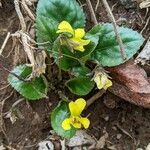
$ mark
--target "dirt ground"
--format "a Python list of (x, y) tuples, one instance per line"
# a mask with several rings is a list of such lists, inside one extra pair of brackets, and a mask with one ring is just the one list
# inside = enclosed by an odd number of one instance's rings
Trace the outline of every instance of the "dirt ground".
[[(89, 119), (91, 120), (91, 125), (87, 132), (89, 134), (94, 137), (98, 140), (106, 133), (108, 133), (108, 136), (104, 150), (110, 149), (107, 147), (114, 146), (118, 150), (136, 150), (137, 148), (141, 148), (145, 149), (150, 142), (150, 110), (133, 105), (107, 92), (107, 93), (93, 104), (86, 110), (85, 114), (89, 115)], [(31, 102), (24, 101), (17, 105), (17, 110), (20, 114), (19, 117), (13, 125), (9, 118), (6, 118), (6, 114), (11, 108), (14, 103), (22, 97), (17, 93), (10, 87), (3, 89), (7, 84), (7, 77), (8, 73), (0, 68), (0, 97), (1, 103), (6, 97), (10, 96), (4, 103), (0, 105), (1, 114), (3, 115), (3, 123), (1, 118), (0, 120), (4, 131), (0, 133), (0, 144), (4, 143), (5, 144), (18, 150), (32, 150), (37, 149), (37, 143), (47, 138), (51, 134), (50, 130), (52, 130), (50, 125), (49, 116), (51, 111), (59, 100), (59, 96), (56, 90), (50, 90), (48, 96), (50, 98), (37, 101)], [(146, 23), (146, 9), (140, 10), (137, 3), (128, 4), (121, 4), (120, 1), (114, 0), (109, 0), (108, 2), (113, 9), (113, 13), (119, 25), (125, 25), (139, 31), (140, 32), (143, 28)], [(13, 33), (19, 29), (19, 22), (16, 14), (14, 9), (13, 0), (6, 0), (2, 2), (2, 7), (0, 7), (0, 44), (1, 46), (8, 32)], [(10, 55), (6, 58), (0, 57), (0, 64), (2, 64), (6, 67), (11, 70), (13, 66), (13, 62), (14, 54), (13, 52), (9, 54), (12, 48), (12, 42), (10, 39), (3, 53), (3, 56)], [(96, 15), (99, 22), (105, 22), (109, 21), (107, 14), (104, 9), (101, 3), (100, 4), (96, 11)], [(91, 20), (90, 14), (84, 0), (81, 0), (81, 4), (86, 12), (87, 16), (87, 28), (89, 29), (93, 24)], [(58, 85), (60, 85), (53, 75), (56, 89), (64, 89), (64, 92), (68, 94), (69, 91), (65, 88)], [(142, 34), (146, 39), (150, 33), (150, 28), (146, 28)], [(95, 8), (97, 2), (96, 0), (92, 0), (93, 7)], [(72, 99), (74, 96), (69, 94)], [(54, 73), (56, 68), (55, 66), (54, 66)], [(150, 71), (150, 67), (146, 70)], [(92, 94), (87, 96), (88, 97), (92, 96)]]

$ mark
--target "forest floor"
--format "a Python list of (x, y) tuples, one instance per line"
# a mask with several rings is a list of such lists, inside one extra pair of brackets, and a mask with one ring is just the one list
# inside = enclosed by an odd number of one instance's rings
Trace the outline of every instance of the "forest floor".
[[(150, 110), (140, 107), (134, 105), (121, 99), (109, 92), (107, 92), (88, 108), (85, 112), (85, 114), (89, 115), (89, 118), (92, 122), (90, 127), (86, 132), (97, 141), (102, 140), (101, 136), (104, 137), (105, 142), (103, 150), (111, 149), (118, 150), (136, 150), (137, 148), (141, 148), (144, 150), (150, 142)], [(12, 123), (8, 115), (4, 115), (11, 110), (12, 106), (17, 100), (21, 99), (21, 96), (10, 87), (4, 88), (8, 85), (7, 80), (8, 73), (0, 68), (0, 95), (1, 105), (0, 104), (1, 116), (0, 122), (3, 127), (0, 133), (0, 145), (3, 144), (8, 146), (8, 149), (12, 147), (15, 149), (31, 150), (36, 149), (38, 143), (44, 140), (52, 134), (52, 129), (50, 125), (49, 114), (56, 105), (59, 100), (59, 94), (54, 90), (50, 90), (48, 95), (49, 99), (44, 99), (39, 101), (29, 102), (24, 101), (18, 104), (16, 110), (20, 114), (17, 120), (12, 124)], [(143, 28), (146, 22), (146, 9), (140, 9), (137, 3), (132, 5), (128, 6), (129, 4), (122, 5), (119, 0), (109, 0), (108, 2), (113, 9), (113, 13), (119, 25), (125, 25), (131, 28), (140, 32)], [(13, 0), (6, 0), (0, 8), (0, 44), (1, 46), (8, 32), (13, 33), (19, 29), (19, 21), (16, 13), (14, 7)], [(12, 48), (12, 40), (10, 39), (7, 44), (3, 52), (3, 56), (10, 55), (6, 58), (0, 56), (0, 64), (2, 64), (10, 70), (13, 68), (14, 56), (14, 52), (9, 53)], [(98, 7), (95, 11), (98, 22), (108, 22), (109, 20), (106, 12), (103, 7), (101, 2)], [(90, 14), (87, 6), (84, 0), (81, 0), (81, 4), (86, 12), (87, 16), (87, 28), (90, 29), (93, 24), (91, 20)], [(144, 37), (148, 37), (148, 34), (150, 34), (150, 29), (146, 28), (142, 33)], [(55, 75), (53, 77), (56, 82), (55, 87), (62, 91), (64, 87), (58, 87), (59, 84), (55, 78)], [(97, 0), (92, 0), (93, 8), (96, 8)], [(147, 70), (148, 74), (150, 71), (150, 67)], [(52, 66), (54, 67), (54, 75), (55, 71), (56, 66)], [(68, 92), (65, 88), (64, 92)], [(59, 140), (58, 136), (55, 140)], [(71, 95), (70, 97), (75, 98)]]

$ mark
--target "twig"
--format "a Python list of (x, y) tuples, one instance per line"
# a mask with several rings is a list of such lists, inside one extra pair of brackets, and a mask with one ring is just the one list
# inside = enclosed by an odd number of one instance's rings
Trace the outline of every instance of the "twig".
[(2, 65), (0, 63), (0, 67), (4, 69), (6, 71), (20, 80), (25, 82), (29, 82), (31, 80), (27, 80), (23, 78), (12, 72)]
[(26, 29), (26, 24), (23, 16), (21, 12), (19, 4), (19, 0), (14, 0), (15, 8), (16, 11), (20, 21), (22, 31), (24, 31), (25, 33)]
[(145, 30), (148, 25), (148, 24), (150, 21), (150, 16), (149, 16), (144, 27), (143, 28), (140, 33), (142, 34), (144, 30)]
[(10, 146), (4, 146), (9, 150), (16, 150), (16, 149)]
[(5, 98), (1, 101), (3, 102), (0, 102), (1, 103), (0, 114), (0, 127), (8, 142), (8, 138), (6, 133), (5, 132), (6, 129), (5, 128), (3, 117), (2, 113), (3, 115), (3, 111), (4, 105), (7, 99), (8, 99), (13, 95), (14, 91), (13, 91), (9, 94), (11, 95), (9, 95)]
[(7, 85), (1, 88), (0, 87), (0, 91), (4, 90), (5, 89), (11, 85), (9, 84), (7, 84)]
[(148, 8), (146, 8), (146, 12), (144, 16), (144, 21), (148, 16), (148, 14), (150, 9)]
[(10, 32), (8, 32), (6, 37), (1, 47), (0, 51), (0, 55), (2, 55), (2, 53), (7, 43), (9, 38), (10, 38)]
[(87, 99), (87, 104), (86, 108), (87, 108), (92, 104), (105, 93), (105, 90), (100, 90), (98, 93), (93, 96), (88, 100)]
[(61, 64), (61, 62), (62, 58), (61, 60), (62, 56), (61, 58), (62, 54), (61, 49), (59, 47), (59, 52), (58, 57), (59, 55), (58, 64), (59, 62), (59, 66), (58, 70), (59, 68), (58, 77), (59, 81), (63, 80), (62, 79), (62, 77), (61, 66), (60, 68)]
[(95, 25), (99, 23), (98, 22), (96, 18), (96, 16), (91, 3), (90, 0), (86, 0), (90, 11), (91, 13), (91, 18), (93, 22)]
[(141, 63), (143, 65), (147, 64), (145, 63), (149, 61), (150, 61), (150, 37), (149, 37), (143, 49), (139, 54), (135, 60), (135, 63)]
[(11, 109), (13, 109), (19, 104), (24, 101), (26, 100), (23, 98), (20, 99), (14, 102), (16, 103), (13, 104)]
[(10, 56), (14, 49), (12, 48), (6, 56), (2, 56), (5, 58), (8, 58)]
[(112, 7), (111, 10), (112, 13), (114, 9), (118, 3), (117, 1)]
[(20, 99), (16, 101), (14, 101), (16, 102), (12, 104), (12, 106), (9, 111), (3, 113), (3, 116), (7, 115), (9, 113), (14, 110), (16, 106), (20, 104), (22, 102), (26, 100), (23, 98), (22, 98)]
[(116, 125), (118, 128), (119, 129), (125, 134), (131, 138), (131, 139), (136, 140), (125, 130), (117, 123)]
[(117, 29), (117, 25), (115, 19), (111, 10), (108, 4), (107, 0), (102, 0), (107, 12), (109, 17), (112, 22), (114, 29), (114, 30), (117, 40), (119, 44), (120, 50), (123, 60), (126, 60), (126, 56), (124, 46), (120, 35)]
[(24, 0), (22, 0), (22, 4), (24, 8), (28, 14), (30, 18), (34, 21), (35, 21), (35, 17), (31, 11), (28, 7), (26, 3), (28, 3)]
[(96, 7), (95, 5), (95, 10), (96, 12), (100, 3), (100, 0), (97, 0)]
[(35, 61), (34, 54), (32, 50), (28, 45), (29, 37), (24, 33), (20, 31), (19, 32), (20, 36), (21, 34), (21, 38), (24, 50), (26, 53), (30, 61), (32, 67), (36, 66), (35, 65)]

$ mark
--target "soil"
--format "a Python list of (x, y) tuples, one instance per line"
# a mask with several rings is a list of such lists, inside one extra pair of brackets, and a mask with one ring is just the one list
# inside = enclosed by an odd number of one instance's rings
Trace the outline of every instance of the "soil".
[[(139, 107), (131, 104), (107, 92), (104, 96), (100, 98), (85, 111), (85, 115), (89, 115), (91, 121), (91, 125), (87, 132), (89, 134), (99, 140), (101, 136), (103, 136), (106, 131), (108, 134), (108, 136), (105, 147), (102, 149), (106, 150), (111, 146), (115, 146), (117, 150), (134, 150), (138, 148), (143, 148), (144, 150), (150, 142), (150, 110)], [(0, 144), (4, 144), (14, 148), (18, 150), (32, 150), (37, 149), (37, 144), (45, 139), (51, 135), (51, 131), (52, 129), (50, 125), (49, 115), (53, 108), (55, 107), (59, 100), (59, 96), (57, 90), (50, 90), (48, 96), (50, 98), (32, 102), (30, 101), (23, 101), (17, 105), (16, 110), (19, 115), (17, 120), (12, 124), (9, 118), (6, 118), (5, 112), (7, 112), (11, 109), (13, 104), (22, 97), (14, 91), (12, 95), (11, 93), (13, 89), (10, 87), (0, 90), (0, 100), (3, 101), (7, 96), (11, 96), (4, 102), (2, 111), (3, 117), (3, 129), (5, 130), (4, 134), (1, 130)], [(108, 1), (111, 7), (113, 7), (113, 13), (119, 25), (125, 25), (134, 29), (140, 32), (143, 28), (146, 22), (146, 18), (144, 19), (147, 10), (140, 10), (137, 3), (134, 3), (130, 9), (126, 4), (116, 0), (112, 0)], [(19, 29), (19, 22), (16, 14), (14, 8), (13, 1), (7, 0), (2, 2), (2, 6), (0, 9), (0, 44), (1, 46), (8, 32), (13, 33)], [(109, 20), (105, 11), (101, 3), (96, 11), (96, 15), (99, 22), (108, 22)], [(2, 64), (10, 70), (12, 69), (13, 63), (14, 53), (12, 52), (8, 58), (0, 57), (0, 64)], [(7, 78), (8, 74), (9, 73), (0, 68), (0, 89), (7, 85)], [(93, 24), (91, 20), (90, 14), (88, 8), (85, 4), (84, 0), (81, 3), (87, 15), (87, 29), (90, 29)], [(3, 53), (4, 57), (8, 55), (12, 47), (12, 42), (10, 39)], [(150, 33), (150, 28), (143, 31), (143, 35), (146, 39)], [(55, 87), (62, 90), (65, 87), (58, 87), (59, 84), (55, 78)], [(96, 0), (92, 0), (93, 7), (95, 8), (97, 2)], [(74, 96), (68, 93), (67, 88), (64, 92), (71, 96), (68, 97), (74, 98)], [(88, 97), (92, 97), (91, 93)], [(54, 71), (56, 68), (54, 65)], [(0, 106), (2, 107), (2, 103)]]

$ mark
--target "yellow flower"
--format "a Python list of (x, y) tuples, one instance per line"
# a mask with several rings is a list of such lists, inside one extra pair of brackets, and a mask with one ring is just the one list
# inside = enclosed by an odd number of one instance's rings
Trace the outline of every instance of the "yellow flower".
[(108, 79), (107, 75), (105, 74), (101, 74), (103, 73), (99, 74), (99, 73), (95, 75), (94, 80), (98, 88), (98, 89), (102, 89), (103, 88), (104, 90), (108, 90), (106, 89), (110, 87), (111, 85), (112, 87), (112, 81)]
[(72, 35), (73, 36), (67, 39), (67, 44), (69, 44), (74, 50), (78, 50), (79, 51), (84, 52), (85, 48), (84, 50), (84, 46), (89, 44), (90, 42), (90, 40), (85, 40), (83, 39), (85, 35), (85, 32), (83, 28), (73, 29), (71, 25), (66, 21), (62, 21), (58, 26), (58, 30), (57, 33), (68, 33)]
[(71, 114), (70, 117), (65, 119), (62, 123), (62, 127), (64, 130), (68, 130), (71, 129), (71, 125), (72, 126), (76, 128), (82, 128), (83, 125), (84, 128), (88, 128), (90, 124), (90, 123), (89, 119), (85, 117), (81, 117), (81, 114), (84, 109), (86, 105), (86, 101), (84, 99), (80, 98), (75, 101), (76, 102), (71, 101), (69, 104), (69, 109)]

